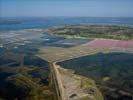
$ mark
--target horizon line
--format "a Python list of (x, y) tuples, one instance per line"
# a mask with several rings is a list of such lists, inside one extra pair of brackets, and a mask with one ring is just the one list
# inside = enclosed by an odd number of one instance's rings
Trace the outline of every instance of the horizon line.
[(12, 17), (16, 18), (14, 17), (21, 18), (26, 18), (27, 17), (28, 18), (33, 17), (37, 18), (38, 17), (38, 18), (49, 17), (92, 17), (99, 18), (97, 17), (102, 18), (106, 18), (104, 17), (109, 18), (133, 18), (133, 16), (4, 16), (0, 16), (0, 18), (12, 18), (10, 17), (14, 18)]

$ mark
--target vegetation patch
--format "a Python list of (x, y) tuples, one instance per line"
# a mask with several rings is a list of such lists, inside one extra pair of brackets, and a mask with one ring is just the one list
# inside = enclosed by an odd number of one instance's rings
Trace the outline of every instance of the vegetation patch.
[(78, 37), (93, 38), (101, 38), (114, 39), (125, 40), (129, 40), (133, 39), (133, 28), (131, 27), (118, 26), (104, 25), (84, 25), (78, 26), (74, 25), (76, 26), (72, 25), (74, 26), (68, 26), (56, 28), (51, 28), (48, 30), (46, 30), (50, 33), (57, 35), (62, 35), (67, 36)]

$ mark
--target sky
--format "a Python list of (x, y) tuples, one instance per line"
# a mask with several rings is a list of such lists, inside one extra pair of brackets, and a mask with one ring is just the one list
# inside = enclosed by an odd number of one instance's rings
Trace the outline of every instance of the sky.
[(60, 16), (70, 16), (91, 17), (133, 17), (133, 0), (0, 0), (0, 17), (35, 17)]

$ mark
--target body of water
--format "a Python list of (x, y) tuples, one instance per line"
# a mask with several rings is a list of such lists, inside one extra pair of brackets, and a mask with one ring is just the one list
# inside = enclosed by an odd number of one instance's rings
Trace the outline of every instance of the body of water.
[(124, 17), (125, 18), (121, 17), (112, 17), (114, 18), (110, 17), (43, 17), (45, 18), (39, 17), (41, 18), (35, 17), (37, 18), (33, 17), (27, 18), (28, 17), (21, 18), (17, 18), (13, 17), (15, 18), (0, 18), (0, 31), (17, 30), (23, 29), (36, 28), (46, 28), (54, 26), (70, 25), (85, 24), (91, 24), (96, 25), (94, 24), (99, 25), (100, 24), (107, 25), (118, 25), (129, 26), (133, 26), (133, 19), (131, 16), (130, 18)]

